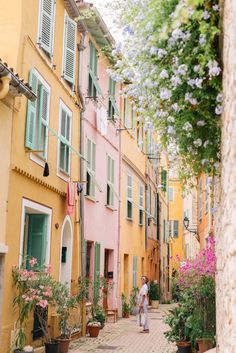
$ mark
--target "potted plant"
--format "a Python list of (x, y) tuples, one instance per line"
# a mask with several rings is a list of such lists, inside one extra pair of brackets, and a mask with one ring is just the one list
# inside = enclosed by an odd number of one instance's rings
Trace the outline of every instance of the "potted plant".
[(95, 320), (92, 320), (87, 323), (88, 334), (89, 332), (90, 337), (94, 338), (98, 337), (100, 329), (101, 329), (101, 323)]
[(95, 309), (94, 315), (94, 319), (99, 322), (100, 322), (101, 326), (101, 330), (105, 325), (105, 313), (103, 309), (100, 305), (97, 305)]
[(158, 309), (159, 305), (159, 286), (157, 282), (158, 281), (151, 281), (150, 286), (149, 295), (150, 301), (151, 299), (151, 304), (152, 308), (157, 309)]
[(190, 331), (187, 324), (187, 321), (189, 314), (186, 309), (186, 308), (182, 306), (179, 306), (169, 310), (169, 313), (165, 319), (165, 323), (169, 325), (170, 326), (170, 330), (164, 333), (168, 340), (168, 341), (177, 343), (176, 344), (178, 349), (178, 353), (190, 353), (192, 352), (190, 339)]
[(124, 294), (123, 292), (122, 294), (122, 317), (125, 318), (129, 318), (130, 313), (131, 309), (130, 311), (130, 306), (128, 302), (127, 304), (127, 299), (125, 295)]
[(67, 353), (69, 349), (69, 345), (71, 340), (71, 328), (69, 324), (70, 310), (77, 307), (77, 297), (70, 295), (68, 285), (57, 282), (55, 286), (53, 292), (55, 303), (56, 311), (59, 316), (59, 323), (61, 335), (57, 340), (59, 343), (59, 349), (60, 353)]

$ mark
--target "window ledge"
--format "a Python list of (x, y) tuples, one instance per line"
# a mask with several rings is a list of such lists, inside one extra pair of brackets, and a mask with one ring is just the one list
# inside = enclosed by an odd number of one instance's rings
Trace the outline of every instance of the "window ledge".
[(84, 195), (86, 198), (87, 199), (90, 201), (93, 201), (91, 202), (96, 203), (96, 199), (93, 197), (89, 195)]
[(130, 218), (126, 217), (126, 220), (130, 222), (133, 222), (133, 218)]
[(139, 224), (140, 227), (143, 227), (145, 225), (143, 224)]
[(116, 209), (114, 208), (115, 207), (107, 204), (106, 205), (105, 204), (106, 208), (112, 211), (116, 211)]

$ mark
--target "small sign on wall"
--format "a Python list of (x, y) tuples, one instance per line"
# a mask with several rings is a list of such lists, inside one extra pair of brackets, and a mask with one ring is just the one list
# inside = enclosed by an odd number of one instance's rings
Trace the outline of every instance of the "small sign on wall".
[(66, 263), (67, 253), (67, 247), (62, 247), (61, 257), (61, 261), (62, 263)]

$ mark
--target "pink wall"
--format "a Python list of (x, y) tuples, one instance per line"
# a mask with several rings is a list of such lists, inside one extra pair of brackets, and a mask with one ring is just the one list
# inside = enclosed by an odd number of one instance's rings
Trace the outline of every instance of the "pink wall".
[[(114, 211), (106, 206), (107, 172), (107, 154), (111, 156), (115, 162), (115, 176), (114, 187), (117, 194), (119, 194), (119, 134), (115, 133), (118, 126), (118, 122), (109, 121), (108, 124), (107, 134), (103, 137), (97, 129), (96, 124), (96, 104), (90, 100), (86, 99), (86, 109), (83, 115), (83, 140), (84, 156), (86, 152), (86, 138), (91, 139), (96, 145), (96, 180), (102, 191), (101, 193), (96, 186), (95, 201), (91, 200), (84, 196), (84, 236), (86, 240), (101, 243), (101, 259), (100, 266), (102, 276), (104, 273), (104, 259), (105, 249), (115, 250), (110, 261), (113, 262), (114, 281), (115, 285), (110, 303), (110, 307), (117, 307), (116, 289), (117, 283), (118, 230), (119, 226), (119, 215), (118, 210), (119, 206), (119, 202), (116, 196), (114, 198)], [(105, 106), (108, 111), (108, 97), (109, 78), (106, 72), (110, 62), (100, 53), (98, 63), (98, 72), (99, 82), (105, 99), (99, 99)], [(83, 96), (87, 98), (88, 80), (89, 46), (88, 39), (87, 38), (86, 48), (83, 52), (81, 60), (82, 71), (80, 82)], [(84, 176), (83, 180), (86, 180), (86, 162), (84, 165)], [(119, 109), (119, 96), (117, 93), (117, 105)], [(119, 92), (119, 88), (117, 84), (116, 91)], [(111, 265), (109, 262), (109, 269)]]

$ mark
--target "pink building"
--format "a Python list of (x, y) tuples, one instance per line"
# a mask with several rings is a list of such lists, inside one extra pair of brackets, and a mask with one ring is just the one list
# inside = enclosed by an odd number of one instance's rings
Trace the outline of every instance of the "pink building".
[[(81, 225), (82, 243), (84, 243), (83, 274), (92, 278), (99, 274), (114, 281), (114, 287), (108, 298), (108, 302), (103, 303), (111, 309), (118, 308), (118, 298), (119, 238), (119, 177), (120, 173), (119, 140), (119, 123), (118, 119), (119, 111), (119, 86), (108, 77), (107, 70), (111, 64), (104, 49), (113, 47), (114, 41), (99, 13), (95, 9), (95, 15), (83, 21), (87, 30), (84, 34), (84, 40), (80, 47), (80, 86), (82, 93), (85, 107), (81, 117), (81, 153), (86, 157), (87, 162), (81, 161), (81, 178), (84, 183), (84, 188), (81, 199)], [(78, 5), (81, 11), (91, 6), (83, 2)]]

